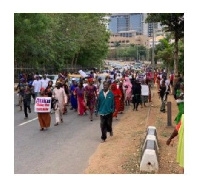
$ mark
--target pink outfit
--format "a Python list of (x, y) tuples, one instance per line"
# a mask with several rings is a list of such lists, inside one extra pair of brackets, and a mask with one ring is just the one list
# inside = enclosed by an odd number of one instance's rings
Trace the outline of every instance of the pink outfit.
[(128, 100), (130, 101), (131, 99), (132, 92), (131, 94), (132, 89), (132, 85), (129, 78), (127, 77), (125, 77), (125, 81), (124, 81), (123, 85), (125, 88), (125, 101)]

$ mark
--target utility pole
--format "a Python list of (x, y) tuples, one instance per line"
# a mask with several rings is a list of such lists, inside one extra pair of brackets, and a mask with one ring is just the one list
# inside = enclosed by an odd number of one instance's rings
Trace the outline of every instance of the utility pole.
[(153, 37), (152, 50), (152, 82), (154, 79), (154, 70), (155, 66), (154, 57), (154, 21), (153, 23), (153, 30), (152, 28), (153, 33)]

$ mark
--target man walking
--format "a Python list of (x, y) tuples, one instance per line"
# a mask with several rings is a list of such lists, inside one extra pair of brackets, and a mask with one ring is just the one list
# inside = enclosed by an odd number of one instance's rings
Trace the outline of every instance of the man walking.
[(61, 88), (61, 83), (59, 82), (56, 83), (56, 88), (54, 88), (53, 93), (53, 98), (57, 99), (58, 101), (55, 105), (54, 107), (55, 111), (55, 116), (56, 122), (54, 126), (60, 125), (58, 124), (61, 122), (63, 122), (63, 109), (65, 104), (66, 106), (67, 102), (67, 97), (63, 88)]
[(24, 110), (25, 118), (23, 119), (28, 119), (28, 116), (27, 110), (28, 108), (30, 114), (31, 112), (30, 104), (31, 102), (31, 85), (27, 85), (25, 90), (24, 93), (23, 99), (24, 105)]
[(41, 80), (41, 87), (45, 89), (46, 89), (48, 85), (48, 81), (49, 83), (50, 79), (46, 77), (46, 74), (44, 74), (42, 79)]
[(34, 89), (35, 100), (37, 96), (38, 98), (40, 94), (41, 85), (41, 81), (39, 75), (37, 75), (36, 78), (37, 79), (33, 81), (32, 85)]
[(97, 103), (97, 110), (100, 115), (100, 125), (102, 134), (101, 139), (102, 139), (102, 143), (105, 142), (105, 141), (107, 137), (107, 132), (109, 132), (111, 137), (112, 135), (113, 137), (112, 124), (112, 116), (115, 110), (114, 99), (114, 95), (109, 89), (108, 91), (109, 85), (109, 83), (105, 81), (104, 80), (103, 86), (103, 90), (100, 91)]

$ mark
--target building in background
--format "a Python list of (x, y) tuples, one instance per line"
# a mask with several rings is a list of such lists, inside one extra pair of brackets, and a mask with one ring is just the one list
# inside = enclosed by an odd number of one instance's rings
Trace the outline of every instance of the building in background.
[(141, 13), (115, 13), (110, 16), (110, 22), (108, 27), (110, 31), (114, 34), (118, 33), (122, 31), (125, 31), (134, 30), (139, 34), (143, 34), (143, 23), (142, 25), (143, 19), (143, 14)]
[[(136, 33), (136, 35), (144, 35), (150, 37), (152, 37), (153, 28), (153, 24), (151, 23), (145, 23), (145, 21), (147, 17), (147, 13), (115, 13), (110, 16), (110, 21), (108, 25), (108, 28), (111, 32), (113, 34), (121, 33), (126, 31), (128, 32), (135, 31)], [(160, 24), (161, 23), (154, 23), (154, 26), (155, 36), (163, 36), (163, 30)], [(127, 33), (127, 37), (131, 37), (128, 35)]]
[(110, 48), (114, 48), (117, 46), (115, 45), (120, 45), (120, 47), (127, 47), (131, 45), (131, 44), (136, 45), (141, 45), (146, 47), (149, 48), (149, 37), (144, 35), (138, 35), (130, 37), (119, 36), (121, 35), (119, 34), (114, 34), (110, 37), (109, 42), (109, 46)]

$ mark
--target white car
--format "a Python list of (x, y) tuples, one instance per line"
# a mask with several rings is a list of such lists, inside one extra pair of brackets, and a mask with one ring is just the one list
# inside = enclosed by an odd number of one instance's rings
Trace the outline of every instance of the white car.
[(57, 79), (58, 79), (58, 75), (47, 75), (47, 78), (51, 79), (53, 82), (53, 87), (55, 87)]

